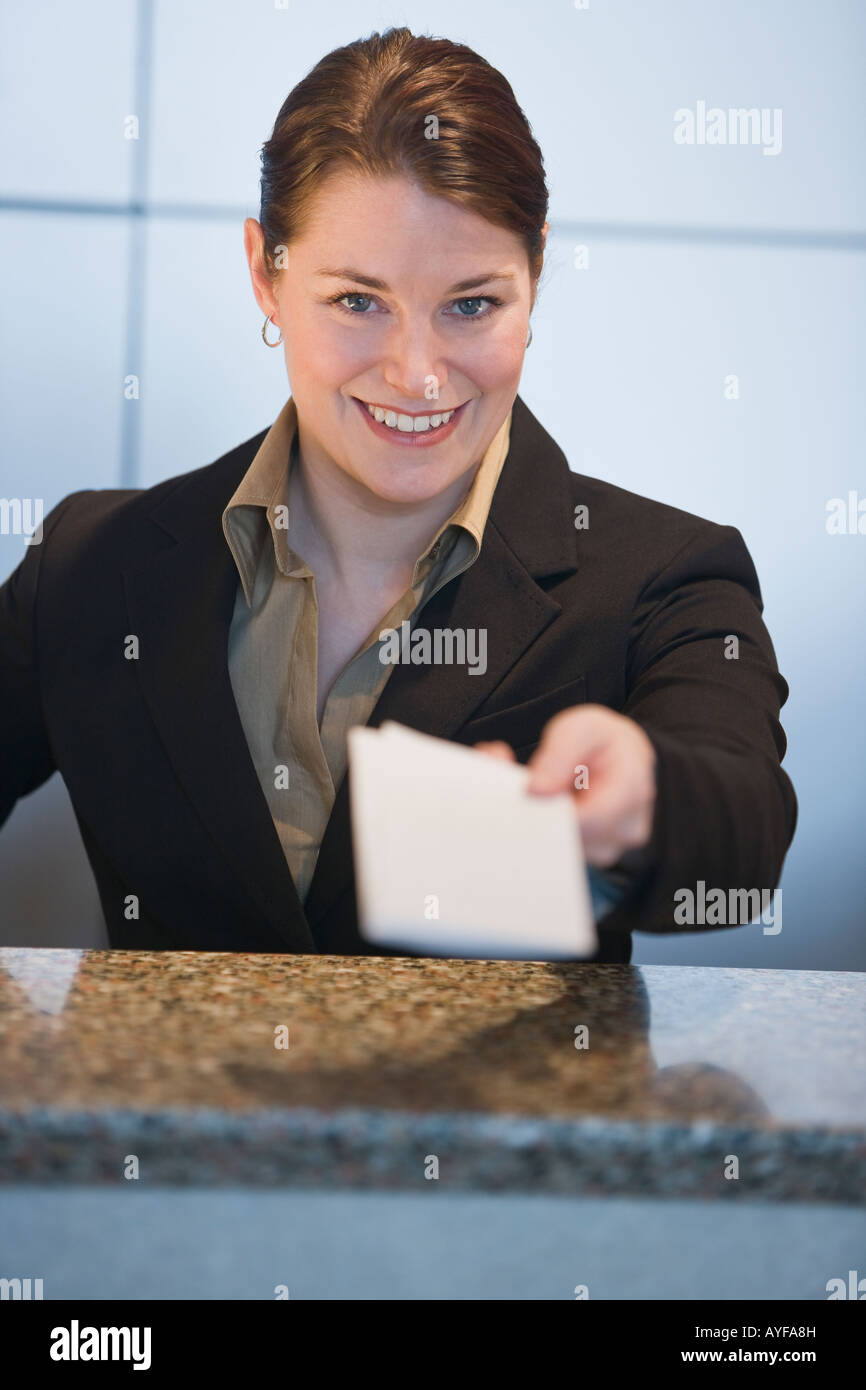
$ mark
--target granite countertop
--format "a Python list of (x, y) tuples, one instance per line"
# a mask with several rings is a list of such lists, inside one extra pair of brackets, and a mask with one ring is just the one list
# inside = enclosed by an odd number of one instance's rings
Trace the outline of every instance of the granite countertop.
[(480, 1190), (863, 1203), (866, 1185), (866, 974), (403, 958), (6, 948), (0, 951), (0, 1183), (121, 1184), (129, 1154), (137, 1157), (141, 1184), (431, 1189), (431, 1172), (452, 1187)]

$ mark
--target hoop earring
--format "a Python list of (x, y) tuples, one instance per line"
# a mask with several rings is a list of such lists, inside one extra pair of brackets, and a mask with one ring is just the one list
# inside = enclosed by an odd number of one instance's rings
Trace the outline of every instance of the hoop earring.
[(532, 340), (532, 327), (530, 323), (529, 328), (529, 332), (526, 344), (526, 348), (530, 347)]
[(266, 346), (270, 348), (274, 348), (280, 345), (283, 341), (282, 330), (279, 330), (280, 334), (279, 338), (275, 341), (269, 341), (267, 334), (267, 325), (272, 322), (271, 316), (266, 316), (261, 332), (263, 340)]

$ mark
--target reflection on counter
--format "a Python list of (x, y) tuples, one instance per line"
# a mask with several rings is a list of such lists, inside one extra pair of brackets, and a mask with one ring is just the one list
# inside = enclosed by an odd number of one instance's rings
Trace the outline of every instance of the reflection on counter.
[(362, 957), (5, 949), (0, 952), (0, 1182), (122, 1183), (122, 1157), (135, 1152), (150, 1184), (426, 1188), (424, 1157), (434, 1154), (451, 1187), (477, 1190), (689, 1196), (741, 1199), (861, 1202), (866, 1184), (866, 1108), (861, 1068), (866, 1040), (866, 976), (840, 973)]

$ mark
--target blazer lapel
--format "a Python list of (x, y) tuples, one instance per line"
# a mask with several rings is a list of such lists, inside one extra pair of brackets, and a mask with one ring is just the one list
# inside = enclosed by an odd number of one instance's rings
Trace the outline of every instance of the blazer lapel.
[(238, 581), (237, 569), (222, 532), (221, 513), (261, 442), (261, 434), (207, 469), (191, 475), (150, 513), (156, 548), (144, 561), (123, 571), (131, 633), (139, 635), (140, 653), (136, 666), (141, 689), (175, 771), (198, 814), (211, 833), (218, 851), (232, 862), (253, 903), (275, 932), (275, 950), (312, 951), (316, 948), (251, 758), (232, 690), (227, 661), (227, 641)]
[[(457, 665), (396, 665), (367, 724), (375, 728), (388, 718), (437, 737), (452, 738), (562, 610), (536, 580), (577, 570), (577, 554), (568, 463), (563, 454), (518, 396), (514, 401), (509, 451), (495, 492), (478, 559), (465, 573), (446, 585), (425, 605), (412, 624), (424, 628), (487, 628), (487, 670), (476, 675)], [(353, 884), (352, 847), (347, 773), (338, 788), (334, 807), (323, 839), (306, 904), (306, 916), (312, 931)]]

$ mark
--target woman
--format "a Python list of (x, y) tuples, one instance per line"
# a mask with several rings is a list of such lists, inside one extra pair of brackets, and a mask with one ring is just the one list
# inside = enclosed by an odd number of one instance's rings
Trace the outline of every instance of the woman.
[[(598, 961), (628, 961), (631, 930), (681, 930), (677, 894), (696, 884), (758, 892), (775, 887), (796, 820), (795, 794), (780, 764), (786, 742), (777, 717), (787, 695), (764, 624), (756, 571), (738, 532), (576, 474), (517, 394), (543, 259), (548, 200), (541, 154), (506, 79), (469, 48), (396, 29), (329, 53), (288, 96), (263, 151), (260, 219), (246, 222), (246, 250), (266, 344), (284, 352), (292, 394), (273, 426), (210, 465), (140, 492), (76, 492), (46, 518), (42, 539), (3, 588), (0, 621), (4, 718), (0, 817), (58, 767), (65, 778), (98, 883), (112, 946), (222, 950), (365, 952), (356, 923), (345, 769), (348, 727), (385, 718), (530, 764), (535, 794), (571, 791), (602, 916)], [(406, 623), (445, 634), (483, 634), (484, 661), (394, 664), (383, 643)]]

